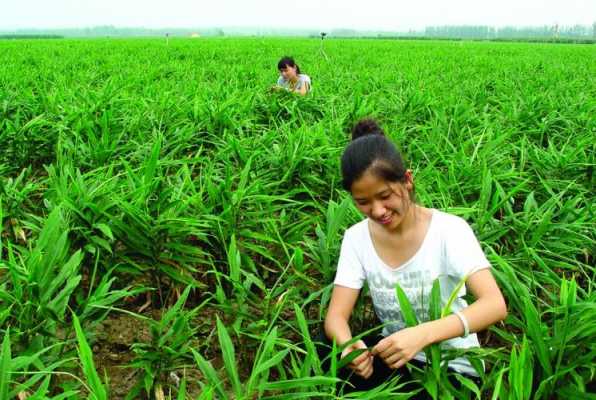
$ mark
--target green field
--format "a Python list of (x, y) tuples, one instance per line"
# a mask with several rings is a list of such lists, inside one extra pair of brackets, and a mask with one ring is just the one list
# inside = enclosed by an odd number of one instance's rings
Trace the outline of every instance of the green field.
[[(0, 41), (0, 398), (69, 399), (169, 398), (174, 399), (339, 398), (333, 371), (323, 371), (313, 348), (329, 299), (342, 233), (361, 217), (340, 184), (339, 157), (349, 139), (349, 127), (361, 117), (375, 116), (402, 151), (415, 176), (417, 202), (465, 217), (476, 231), (508, 304), (509, 318), (479, 335), (483, 348), (467, 355), (474, 363), (487, 362), (482, 388), (466, 381), (460, 394), (448, 388), (446, 371), (431, 368), (418, 374), (422, 384), (439, 398), (547, 399), (561, 397), (568, 399), (590, 398), (596, 371), (596, 331), (594, 173), (596, 138), (596, 48), (592, 45), (366, 40), (327, 40), (287, 39), (221, 39), (189, 40), (48, 40)], [(268, 91), (277, 79), (276, 60), (288, 53), (313, 80), (313, 92), (306, 98)], [(361, 296), (352, 326), (357, 334), (376, 325), (368, 296)], [(358, 398), (396, 398), (400, 383), (391, 382), (376, 393), (361, 394)]]

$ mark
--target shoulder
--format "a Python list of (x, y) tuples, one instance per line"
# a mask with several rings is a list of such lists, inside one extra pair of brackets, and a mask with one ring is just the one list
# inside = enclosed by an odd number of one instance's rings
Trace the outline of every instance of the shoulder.
[(469, 228), (469, 224), (462, 217), (442, 211), (433, 208), (433, 217), (434, 221), (439, 229), (447, 234), (461, 231)]
[(299, 80), (303, 81), (304, 82), (310, 83), (311, 81), (310, 77), (308, 75), (304, 74), (300, 74), (299, 76)]
[(478, 243), (478, 239), (470, 224), (463, 218), (446, 212), (445, 212), (435, 210), (433, 218), (436, 217), (435, 224), (435, 229), (438, 235), (439, 240), (448, 248), (456, 249), (456, 251), (465, 253), (476, 243)]
[(363, 242), (363, 238), (364, 240), (368, 234), (368, 219), (365, 219), (355, 224), (354, 224), (347, 229), (344, 234), (344, 242), (352, 243), (360, 246)]
[(280, 85), (284, 84), (285, 82), (284, 78), (281, 76), (280, 76), (277, 81), (277, 84)]

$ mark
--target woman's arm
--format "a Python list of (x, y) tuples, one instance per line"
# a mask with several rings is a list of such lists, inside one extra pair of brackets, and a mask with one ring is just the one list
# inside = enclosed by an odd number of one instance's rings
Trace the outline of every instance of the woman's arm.
[[(464, 328), (459, 318), (452, 314), (443, 318), (423, 323), (417, 326), (401, 330), (387, 337), (379, 342), (372, 351), (373, 355), (378, 355), (392, 368), (398, 368), (404, 365), (426, 346), (449, 339), (460, 336), (464, 333)], [(501, 320), (507, 316), (506, 304), (499, 288), (489, 269), (483, 269), (472, 274), (465, 283), (477, 300), (461, 312), (468, 322), (470, 333), (480, 331)]]
[[(352, 339), (352, 335), (349, 325), (349, 320), (360, 291), (359, 289), (353, 289), (337, 285), (335, 285), (332, 294), (331, 299), (324, 326), (327, 337), (332, 340), (335, 339), (338, 345), (342, 345)], [(357, 374), (365, 378), (369, 378), (373, 372), (373, 367), (372, 356), (370, 352), (366, 351), (354, 359), (348, 366), (351, 369)], [(367, 349), (366, 343), (360, 340), (343, 349), (341, 356), (342, 358), (357, 349)]]
[[(505, 319), (507, 315), (507, 309), (505, 301), (499, 288), (490, 270), (491, 269), (483, 269), (472, 274), (468, 279), (466, 283), (467, 287), (477, 300), (462, 311), (461, 311), (468, 322), (470, 333), (481, 331), (487, 328), (497, 322)], [(424, 323), (425, 329), (428, 333), (428, 344), (440, 342), (454, 337), (461, 336), (464, 332), (464, 328), (459, 318), (456, 315), (452, 314), (441, 319)]]
[(332, 294), (328, 311), (325, 320), (324, 326), (327, 337), (331, 340), (335, 339), (339, 346), (353, 338), (348, 323), (352, 313), (355, 304), (359, 295), (360, 290), (335, 285)]

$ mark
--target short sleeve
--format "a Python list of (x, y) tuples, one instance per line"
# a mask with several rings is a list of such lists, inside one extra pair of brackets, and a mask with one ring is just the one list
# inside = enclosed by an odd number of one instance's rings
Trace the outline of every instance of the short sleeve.
[(337, 270), (334, 284), (354, 289), (361, 289), (364, 283), (365, 277), (364, 270), (356, 251), (356, 244), (349, 230), (344, 236), (341, 247)]
[(306, 85), (307, 89), (310, 89), (311, 83), (310, 77), (307, 75), (301, 75), (300, 78), (302, 85)]
[(284, 85), (284, 81), (283, 77), (280, 76), (277, 81), (277, 85), (279, 86), (283, 86)]
[(461, 218), (456, 217), (450, 225), (445, 238), (445, 251), (447, 262), (448, 274), (455, 277), (459, 280), (481, 269), (490, 268), (490, 264), (482, 250), (480, 244), (471, 228), (467, 222)]

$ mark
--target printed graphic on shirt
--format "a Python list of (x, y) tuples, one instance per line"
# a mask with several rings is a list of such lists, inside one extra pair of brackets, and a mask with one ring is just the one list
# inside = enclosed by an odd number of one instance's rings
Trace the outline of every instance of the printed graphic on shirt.
[(388, 324), (383, 331), (386, 334), (406, 328), (406, 324), (403, 318), (397, 297), (395, 288), (398, 282), (411, 304), (415, 314), (420, 322), (424, 322), (429, 320), (429, 301), (432, 284), (429, 286), (427, 277), (433, 274), (430, 270), (417, 270), (405, 272), (399, 275), (399, 279), (389, 280), (381, 273), (376, 271), (370, 271), (367, 278), (376, 313), (381, 321)]

